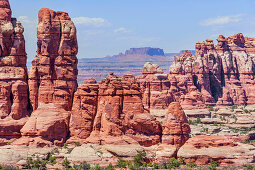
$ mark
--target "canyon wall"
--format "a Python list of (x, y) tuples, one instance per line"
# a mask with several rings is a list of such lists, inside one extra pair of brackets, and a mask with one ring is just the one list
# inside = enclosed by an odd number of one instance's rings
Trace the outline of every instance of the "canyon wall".
[[(0, 144), (4, 145), (10, 142), (15, 145), (35, 145), (39, 146), (52, 145), (61, 145), (66, 142), (72, 143), (79, 141), (83, 143), (108, 144), (139, 144), (145, 146), (151, 146), (162, 142), (162, 125), (151, 115), (149, 110), (144, 108), (141, 90), (139, 84), (134, 76), (130, 74), (121, 77), (115, 76), (112, 72), (106, 78), (98, 84), (94, 79), (85, 80), (83, 85), (78, 88), (77, 81), (77, 77), (78, 73), (77, 66), (78, 61), (76, 57), (78, 51), (78, 47), (75, 26), (66, 12), (56, 12), (47, 8), (40, 9), (38, 16), (37, 39), (37, 54), (32, 62), (32, 67), (27, 75), (25, 44), (23, 34), (24, 29), (20, 23), (11, 17), (11, 10), (8, 0), (0, 0), (1, 16), (0, 14), (1, 33), (0, 50), (1, 48), (0, 73), (1, 89), (0, 98), (0, 119)], [(171, 131), (177, 132), (180, 127), (176, 126), (176, 120), (181, 126), (186, 124), (186, 119), (179, 119), (176, 115), (172, 122), (169, 122), (163, 126)], [(180, 138), (171, 143), (172, 138), (165, 137), (164, 142), (177, 147), (184, 144), (188, 138)], [(153, 71), (163, 73), (163, 72), (157, 65), (152, 65)], [(187, 131), (181, 131), (177, 134), (169, 134), (176, 136), (185, 136)], [(152, 70), (143, 70), (149, 74)], [(152, 52), (159, 53), (163, 51), (157, 50)], [(178, 107), (180, 111), (183, 109)]]
[[(188, 50), (179, 56), (175, 56), (174, 64), (170, 68), (170, 74), (165, 75), (158, 72), (152, 72), (150, 73), (143, 71), (143, 75), (137, 77), (143, 90), (144, 95), (143, 97), (145, 106), (149, 108), (165, 108), (173, 101), (179, 101), (185, 109), (199, 108), (203, 108), (209, 105), (231, 105), (254, 104), (254, 83), (254, 71), (255, 51), (254, 38), (245, 37), (240, 33), (233, 36), (225, 38), (222, 34), (217, 38), (218, 44), (214, 46), (213, 40), (209, 39), (202, 43), (198, 42), (195, 47), (196, 51), (194, 56)], [(144, 70), (153, 69), (148, 64), (144, 64)]]

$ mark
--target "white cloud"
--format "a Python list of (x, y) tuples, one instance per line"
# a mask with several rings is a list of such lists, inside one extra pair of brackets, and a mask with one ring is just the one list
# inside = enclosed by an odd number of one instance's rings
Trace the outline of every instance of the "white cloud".
[(221, 16), (214, 18), (210, 18), (205, 20), (200, 23), (200, 25), (205, 26), (210, 26), (225, 25), (231, 23), (237, 23), (241, 21), (243, 16), (245, 15), (241, 14), (237, 14), (239, 15), (225, 16)]
[(116, 29), (115, 28), (114, 33), (130, 33), (131, 31), (123, 27), (121, 27)]
[(31, 24), (35, 23), (35, 21), (31, 19), (27, 16), (20, 16), (16, 19), (22, 23), (27, 24)]
[(77, 18), (72, 18), (73, 22), (77, 25), (89, 26), (96, 27), (104, 27), (111, 26), (111, 25), (108, 21), (103, 18), (97, 18), (81, 17), (75, 17)]

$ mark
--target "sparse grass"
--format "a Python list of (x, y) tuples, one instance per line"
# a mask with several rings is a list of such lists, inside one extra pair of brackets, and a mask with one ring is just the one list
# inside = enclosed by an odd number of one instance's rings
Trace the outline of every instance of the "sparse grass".
[(74, 143), (76, 147), (81, 146), (80, 142), (76, 142)]

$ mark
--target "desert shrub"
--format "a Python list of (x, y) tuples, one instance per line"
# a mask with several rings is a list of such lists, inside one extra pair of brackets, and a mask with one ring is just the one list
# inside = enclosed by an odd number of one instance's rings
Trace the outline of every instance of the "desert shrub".
[(168, 165), (168, 168), (171, 169), (181, 167), (179, 166), (183, 164), (182, 163), (176, 159), (174, 158), (170, 158)]
[(214, 107), (212, 106), (208, 106), (209, 110), (210, 111), (214, 111)]
[(70, 154), (74, 148), (68, 148), (67, 150), (67, 154)]
[(76, 142), (74, 143), (76, 147), (81, 146), (80, 142)]
[(142, 151), (143, 152), (138, 152), (138, 153), (134, 158), (134, 167), (137, 168), (141, 167), (143, 164), (145, 160), (146, 156), (146, 152)]
[(11, 166), (4, 166), (0, 165), (0, 170), (19, 170), (19, 168)]
[(164, 161), (162, 162), (164, 163), (160, 164), (159, 169), (168, 169), (168, 163)]
[(153, 163), (153, 168), (155, 169), (159, 169), (160, 167), (158, 163)]
[(211, 162), (209, 169), (210, 167), (210, 169), (215, 170), (216, 168), (216, 167), (220, 166), (220, 163), (219, 163), (215, 161)]
[(153, 167), (153, 163), (151, 162), (146, 165), (149, 167)]
[(251, 143), (255, 143), (255, 140), (247, 139), (242, 143), (248, 144)]
[(56, 161), (56, 157), (51, 155), (50, 154), (49, 160), (48, 160), (51, 165), (55, 165), (57, 162)]
[(70, 170), (90, 170), (91, 168), (89, 164), (86, 164), (88, 163), (84, 161), (84, 162), (79, 165), (73, 165), (72, 169), (71, 167)]
[(46, 166), (48, 162), (48, 160), (40, 160), (38, 156), (35, 161), (34, 159), (33, 161), (33, 158), (32, 157), (28, 157), (25, 165), (25, 168), (30, 169), (35, 169), (46, 170)]
[(253, 165), (243, 165), (243, 167), (244, 167), (248, 170), (254, 170), (255, 168)]
[(58, 154), (59, 152), (58, 148), (57, 147), (55, 148), (51, 151), (51, 154), (56, 154), (54, 153)]
[(96, 170), (103, 170), (102, 166), (101, 168), (97, 163), (96, 166), (91, 169)]
[(64, 143), (63, 147), (66, 148), (67, 148), (68, 144), (66, 143)]
[(115, 169), (113, 165), (110, 163), (106, 168), (105, 166), (104, 170), (114, 170)]
[(64, 168), (67, 169), (71, 168), (70, 163), (67, 158), (65, 158), (62, 163), (61, 163)]
[(195, 125), (195, 121), (194, 123), (190, 118), (188, 121), (189, 125)]
[(126, 168), (127, 167), (127, 163), (124, 161), (120, 159), (119, 161), (118, 159), (117, 166), (117, 167), (122, 168)]
[(197, 164), (195, 163), (189, 163), (187, 166), (191, 168), (193, 168), (197, 167)]
[(197, 124), (201, 123), (201, 118), (199, 116), (196, 121), (196, 123), (199, 123)]

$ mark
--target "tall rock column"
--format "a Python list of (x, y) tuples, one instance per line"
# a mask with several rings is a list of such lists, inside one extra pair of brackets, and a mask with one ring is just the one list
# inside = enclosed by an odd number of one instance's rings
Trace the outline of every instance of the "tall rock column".
[(8, 0), (0, 0), (0, 139), (1, 137), (0, 143), (4, 143), (4, 138), (15, 138), (20, 136), (20, 130), (26, 121), (26, 116), (28, 113), (29, 106), (28, 105), (28, 95), (27, 74), (27, 70), (26, 65), (27, 55), (25, 51), (25, 42), (23, 34), (24, 29), (21, 23), (14, 18), (12, 18), (12, 13), (9, 2)]
[(44, 8), (39, 11), (39, 21), (37, 29), (37, 54), (32, 62), (32, 67), (29, 73), (29, 85), (30, 99), (33, 109), (33, 113), (21, 131), (23, 137), (15, 143), (17, 144), (33, 144), (38, 145), (53, 144), (61, 144), (66, 141), (69, 130), (70, 110), (71, 112), (74, 93), (77, 88), (77, 76), (78, 72), (77, 67), (77, 60), (76, 56), (78, 49), (76, 33), (76, 29), (68, 14), (64, 12), (56, 12), (50, 9)]
[(37, 54), (32, 63), (32, 67), (29, 73), (30, 100), (35, 111), (41, 103), (54, 103), (58, 107), (60, 107), (68, 111), (71, 110), (72, 105), (72, 101), (73, 95), (77, 88), (77, 76), (78, 72), (77, 67), (77, 60), (76, 56), (78, 49), (76, 34), (76, 29), (73, 23), (67, 13), (63, 12), (56, 12), (49, 9), (42, 8), (39, 12), (39, 21), (37, 29), (38, 44)]

